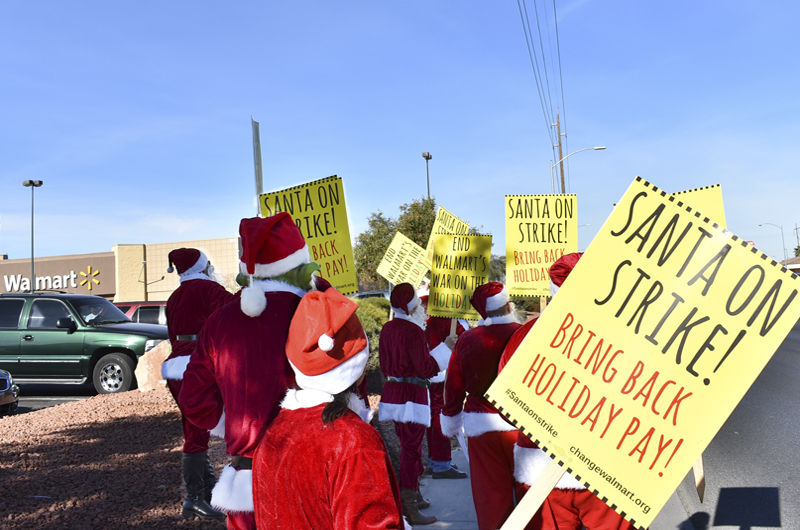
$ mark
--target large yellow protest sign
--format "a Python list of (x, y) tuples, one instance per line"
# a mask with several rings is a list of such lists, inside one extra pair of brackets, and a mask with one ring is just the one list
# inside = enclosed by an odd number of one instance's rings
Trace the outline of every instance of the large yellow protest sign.
[(420, 284), (429, 268), (425, 265), (425, 250), (400, 232), (397, 232), (383, 258), (377, 268), (377, 273), (394, 285), (406, 282), (411, 283), (416, 289)]
[(434, 244), (435, 236), (439, 234), (466, 235), (469, 231), (469, 224), (461, 220), (441, 206), (439, 206), (426, 248), (425, 259), (426, 266), (431, 270), (434, 251)]
[(638, 528), (647, 528), (800, 317), (799, 278), (688, 204), (639, 179), (635, 180), (561, 288), (488, 392), (486, 396), (565, 469)]
[(684, 201), (701, 212), (705, 216), (713, 220), (723, 227), (727, 226), (725, 215), (721, 185), (715, 185), (679, 192), (672, 194), (680, 201)]
[(577, 238), (577, 200), (574, 194), (560, 195), (509, 195), (505, 196), (506, 236), (506, 286), (511, 296), (527, 297), (532, 296), (550, 296), (549, 269), (553, 262), (566, 253), (576, 252), (578, 247)]
[(282, 212), (289, 213), (305, 239), (308, 245), (312, 260), (321, 266), (320, 275), (329, 281), (338, 290), (344, 294), (358, 292), (342, 179), (336, 176), (330, 177), (279, 191), (262, 194), (259, 198), (262, 216), (267, 217)]
[(427, 306), (429, 315), (448, 318), (463, 318), (476, 321), (480, 316), (472, 307), (469, 301), (475, 289), (482, 284), (487, 283), (491, 256), (491, 236), (450, 235), (444, 234), (435, 237), (433, 264), (431, 271), (430, 293)]

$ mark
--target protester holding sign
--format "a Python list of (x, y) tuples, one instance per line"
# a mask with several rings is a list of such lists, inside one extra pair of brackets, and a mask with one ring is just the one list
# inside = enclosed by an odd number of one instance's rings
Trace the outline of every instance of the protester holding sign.
[[(467, 478), (467, 474), (452, 465), (450, 438), (442, 434), (440, 417), (444, 402), (444, 384), (446, 376), (446, 370), (442, 370), (430, 380), (431, 384), (430, 388), (431, 426), (426, 430), (429, 458), (431, 466), (431, 474), (434, 479), (456, 479)], [(426, 323), (425, 333), (429, 349), (432, 351), (446, 340), (450, 333), (452, 319), (429, 316)], [(461, 319), (456, 326), (456, 335), (460, 336), (462, 332), (469, 328), (469, 324)], [(427, 307), (428, 295), (419, 296), (423, 306)]]
[[(547, 498), (537, 517), (541, 516), (541, 522), (532, 521), (526, 528), (533, 530), (544, 528), (550, 530), (581, 530), (584, 526), (591, 530), (634, 530), (633, 526), (590, 491), (580, 482), (566, 472)], [(514, 476), (517, 482), (517, 498), (521, 499), (536, 480), (550, 461), (550, 457), (522, 432), (518, 432), (518, 436), (514, 452)], [(550, 291), (554, 297), (581, 257), (582, 253), (571, 253), (563, 256), (552, 265), (549, 271), (551, 280)], [(532, 320), (516, 332), (507, 344), (499, 365), (501, 372), (529, 331), (536, 320)]]
[(470, 302), (482, 318), (477, 327), (463, 333), (459, 339), (450, 361), (445, 389), (445, 405), (442, 412), (442, 430), (445, 435), (455, 435), (463, 428), (468, 439), (470, 472), (473, 498), (480, 530), (499, 529), (514, 508), (513, 448), (517, 437), (516, 431), (483, 396), (496, 377), (498, 364), (505, 345), (520, 325), (516, 322), (508, 301), (508, 293), (503, 283), (489, 282), (476, 288)]
[(386, 379), (379, 407), (379, 417), (381, 421), (393, 420), (401, 446), (400, 461), (400, 484), (404, 514), (412, 525), (430, 524), (436, 521), (435, 516), (426, 516), (419, 511), (419, 502), (426, 504), (419, 491), (419, 479), (424, 472), (421, 450), (426, 428), (430, 426), (431, 416), (428, 398), (430, 379), (446, 367), (451, 354), (452, 340), (439, 345), (433, 352), (429, 351), (424, 331), (426, 314), (411, 283), (401, 283), (392, 290), (390, 301), (396, 317), (386, 323), (381, 331), (379, 348), (381, 370)]
[(381, 436), (368, 422), (373, 412), (355, 395), (358, 381), (363, 379), (369, 351), (366, 335), (356, 315), (357, 304), (331, 288), (324, 293), (313, 292), (303, 297), (293, 318), (286, 346), (286, 353), (297, 381), (297, 388), (289, 389), (281, 405), (281, 411), (260, 442), (253, 461), (253, 477), (256, 524), (262, 530), (404, 529), (400, 495), (390, 460)]
[(228, 512), (228, 529), (255, 530), (255, 521), (252, 490), (252, 458), (260, 439), (279, 412), (279, 404), (294, 378), (284, 350), (291, 319), (301, 299), (314, 285), (314, 276), (319, 267), (311, 262), (308, 247), (289, 214), (281, 213), (272, 217), (243, 219), (239, 225), (243, 251), (240, 266), (251, 278), (248, 287), (242, 290), (240, 303), (231, 303), (219, 309), (210, 317), (200, 333), (195, 350), (185, 372), (180, 397), (181, 409), (196, 426), (208, 429), (223, 424), (227, 452), (233, 460), (224, 469), (213, 491), (211, 505)]

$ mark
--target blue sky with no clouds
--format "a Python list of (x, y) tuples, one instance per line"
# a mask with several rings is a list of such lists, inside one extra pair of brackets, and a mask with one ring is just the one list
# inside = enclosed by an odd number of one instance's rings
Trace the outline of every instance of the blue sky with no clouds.
[[(353, 237), (366, 228), (368, 214), (380, 210), (395, 217), (398, 206), (426, 194), (424, 151), (430, 151), (431, 194), (451, 212), (493, 234), (496, 254), (505, 253), (503, 195), (550, 193), (551, 138), (534, 79), (517, 1), (503, 0), (356, 1), (292, 2), (56, 2), (0, 2), (0, 251), (12, 258), (30, 257), (30, 190), (20, 185), (25, 178), (45, 181), (36, 192), (36, 254), (40, 256), (109, 251), (115, 243), (151, 243), (235, 236), (240, 218), (255, 215), (250, 116), (261, 124), (265, 190), (278, 189), (336, 174), (344, 179)], [(721, 183), (729, 229), (779, 260), (784, 256), (779, 229), (764, 222), (782, 226), (789, 254), (797, 244), (800, 149), (800, 81), (797, 68), (800, 39), (794, 27), (800, 7), (790, 2), (668, 2), (556, 0), (562, 84), (556, 96), (568, 135), (564, 155), (586, 147), (607, 146), (607, 150), (581, 152), (568, 159), (568, 191), (578, 196), (581, 247), (585, 248), (637, 174), (669, 192)], [(553, 2), (527, 2), (528, 13), (552, 11)], [(545, 38), (556, 28), (542, 26)]]

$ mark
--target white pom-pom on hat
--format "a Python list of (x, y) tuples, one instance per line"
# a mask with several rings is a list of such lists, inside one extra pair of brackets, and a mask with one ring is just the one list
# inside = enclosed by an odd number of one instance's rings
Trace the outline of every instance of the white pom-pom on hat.
[(484, 319), (484, 325), (486, 326), (490, 326), (492, 325), (492, 321), (491, 317), (486, 317), (488, 318)]
[(243, 312), (250, 317), (258, 317), (265, 310), (267, 303), (266, 297), (263, 290), (261, 288), (251, 285), (242, 290), (240, 305)]
[(319, 347), (324, 351), (331, 351), (334, 347), (334, 341), (332, 337), (326, 334), (324, 334), (319, 337), (318, 343)]
[(169, 266), (167, 270), (168, 273), (172, 273), (174, 272), (174, 268), (171, 266)]

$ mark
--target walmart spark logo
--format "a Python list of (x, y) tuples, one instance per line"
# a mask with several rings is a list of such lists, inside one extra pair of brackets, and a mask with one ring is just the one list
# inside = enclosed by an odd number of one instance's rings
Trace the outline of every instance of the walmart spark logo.
[(87, 272), (79, 272), (80, 275), (85, 278), (80, 282), (80, 286), (86, 285), (88, 290), (91, 291), (93, 287), (93, 283), (99, 286), (100, 281), (94, 278), (100, 274), (99, 270), (92, 271), (92, 266), (88, 265)]

